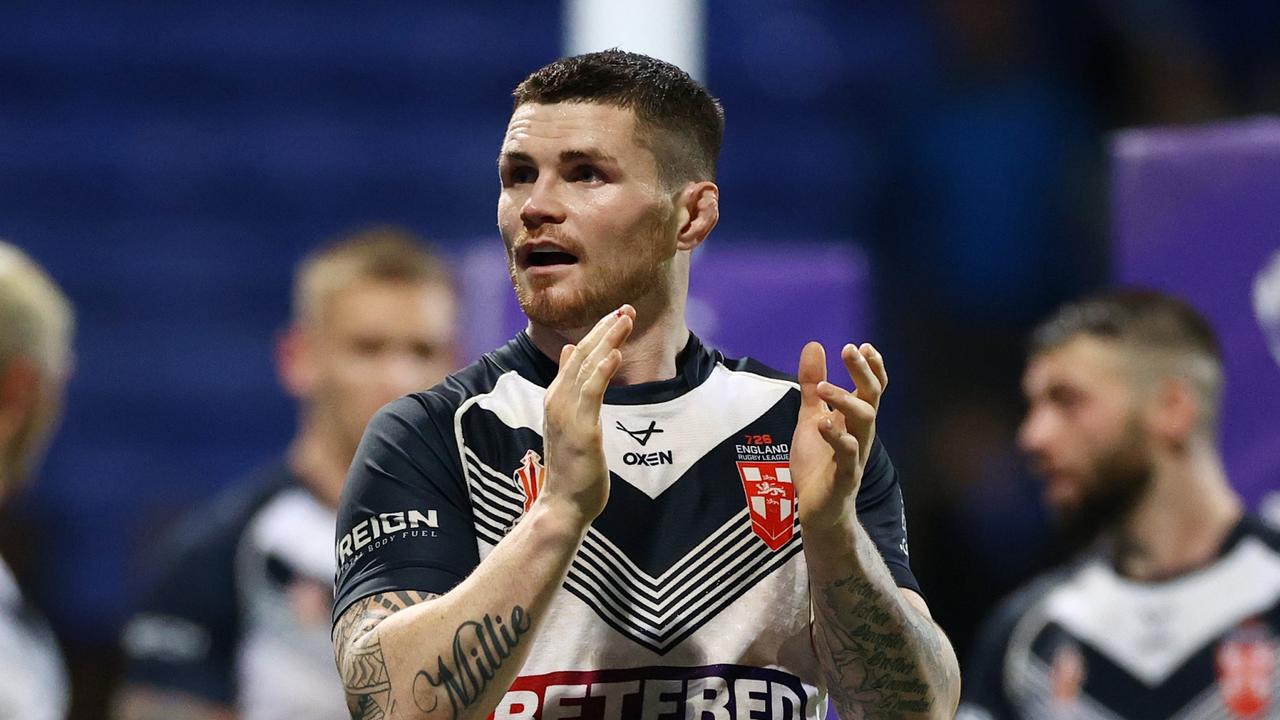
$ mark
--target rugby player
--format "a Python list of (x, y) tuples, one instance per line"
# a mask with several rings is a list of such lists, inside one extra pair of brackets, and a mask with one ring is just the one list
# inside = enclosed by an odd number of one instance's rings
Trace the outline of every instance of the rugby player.
[(281, 382), (298, 403), (298, 429), (283, 457), (219, 495), (211, 505), (190, 517), (166, 549), (159, 580), (136, 617), (126, 627), (122, 641), (129, 660), (127, 683), (116, 706), (117, 717), (133, 720), (172, 720), (176, 718), (323, 719), (346, 717), (345, 701), (332, 664), (329, 636), (334, 562), (330, 549), (338, 497), (362, 430), (377, 408), (406, 393), (431, 386), (457, 367), (455, 349), (456, 318), (454, 289), (444, 264), (407, 231), (388, 227), (359, 232), (314, 252), (301, 263), (295, 279), (292, 325), (279, 339), (277, 358)]
[(870, 344), (842, 348), (855, 392), (825, 381), (824, 348), (813, 342), (801, 352), (798, 382), (748, 360), (728, 360), (691, 334), (684, 319), (691, 253), (718, 223), (719, 191), (713, 180), (723, 126), (721, 106), (688, 75), (663, 61), (615, 50), (560, 59), (521, 82), (499, 157), (498, 221), (514, 287), (529, 324), (514, 340), (430, 390), (398, 400), (374, 417), (357, 452), (338, 514), (334, 649), (353, 718), (821, 718), (831, 697), (842, 717), (952, 718), (958, 697), (958, 671), (950, 645), (929, 614), (907, 562), (907, 538), (897, 475), (873, 428), (887, 377), (883, 358)]
[(1068, 537), (1087, 548), (1076, 561), (1041, 578), (1005, 602), (987, 622), (966, 675), (966, 692), (959, 716), (967, 720), (1018, 718), (1274, 718), (1280, 711), (1280, 663), (1276, 663), (1280, 625), (1280, 536), (1243, 509), (1225, 474), (1216, 436), (1224, 378), (1219, 346), (1207, 322), (1181, 300), (1148, 290), (1112, 291), (1066, 305), (1036, 329), (1022, 383), (1029, 406), (1017, 439), (1044, 479), (1044, 497)]
[[(73, 309), (61, 291), (39, 266), (16, 247), (0, 241), (0, 501), (7, 501), (20, 491), (42, 457), (59, 418), (72, 361)], [(70, 697), (68, 677), (59, 647), (43, 616), (25, 600), (7, 565), (0, 559), (0, 716), (41, 720), (61, 720), (69, 710)]]

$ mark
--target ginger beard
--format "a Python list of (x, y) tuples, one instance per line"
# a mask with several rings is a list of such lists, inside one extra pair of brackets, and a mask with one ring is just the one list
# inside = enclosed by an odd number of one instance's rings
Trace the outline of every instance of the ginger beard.
[[(629, 239), (614, 251), (616, 262), (597, 261), (596, 256), (606, 254), (608, 250), (601, 248), (590, 254), (584, 252), (582, 243), (552, 227), (543, 230), (534, 237), (523, 227), (513, 241), (505, 241), (509, 275), (522, 312), (535, 324), (561, 331), (566, 331), (589, 327), (601, 317), (626, 303), (641, 305), (644, 298), (669, 298), (672, 281), (671, 267), (676, 254), (675, 241), (669, 228), (670, 212), (659, 203), (644, 214), (626, 234)], [(518, 266), (515, 253), (522, 245), (535, 239), (553, 240), (578, 257), (573, 278), (531, 282)]]

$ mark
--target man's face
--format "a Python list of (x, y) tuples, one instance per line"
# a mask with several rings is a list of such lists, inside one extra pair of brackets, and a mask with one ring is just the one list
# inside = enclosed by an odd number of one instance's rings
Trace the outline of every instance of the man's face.
[(403, 395), (432, 387), (456, 368), (455, 337), (455, 299), (451, 290), (444, 285), (360, 279), (341, 289), (327, 300), (321, 316), (306, 333), (302, 363), (310, 369), (308, 387), (301, 391), (314, 410), (334, 426), (352, 453), (371, 417), (383, 405)]
[(40, 372), (32, 370), (30, 404), (22, 409), (24, 414), (0, 461), (5, 466), (0, 468), (0, 501), (20, 489), (40, 465), (61, 417), (68, 376), (66, 371)]
[(1017, 439), (1044, 481), (1044, 500), (1058, 518), (1067, 540), (1073, 544), (1087, 544), (1100, 532), (1123, 520), (1147, 491), (1152, 477), (1151, 445), (1139, 411), (1139, 396), (1131, 367), (1127, 366), (1121, 350), (1109, 342), (1082, 335), (1032, 358), (1024, 374), (1023, 389), (1029, 405)]
[(660, 185), (653, 153), (637, 141), (635, 116), (631, 110), (593, 103), (523, 104), (512, 115), (498, 161), (502, 188), (498, 205), (498, 222), (505, 245), (511, 279), (523, 310), (534, 323), (561, 330), (584, 328), (625, 302), (636, 304), (670, 292), (671, 265), (677, 249), (673, 196)]

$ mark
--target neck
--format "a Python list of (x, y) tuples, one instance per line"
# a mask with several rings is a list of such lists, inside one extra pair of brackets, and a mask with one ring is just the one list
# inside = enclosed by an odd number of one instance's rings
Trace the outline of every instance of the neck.
[[(613, 381), (612, 385), (630, 385), (671, 379), (677, 375), (676, 357), (689, 341), (689, 331), (684, 318), (684, 301), (682, 296), (676, 301), (666, 300), (662, 303), (636, 302), (636, 320), (632, 333), (621, 349), (622, 361)], [(554, 360), (558, 360), (561, 348), (566, 344), (580, 342), (591, 328), (578, 328), (568, 331), (554, 329), (529, 321), (528, 336), (541, 352)]]
[(307, 489), (325, 505), (336, 509), (345, 482), (351, 459), (350, 454), (339, 449), (344, 447), (337, 433), (327, 429), (313, 417), (304, 414), (299, 432), (291, 442), (287, 450), (286, 459), (289, 468)]
[(1242, 516), (1243, 509), (1239, 499), (1230, 488), (1218, 453), (1208, 442), (1196, 440), (1169, 456), (1156, 457), (1151, 489), (1120, 527), (1116, 564), (1123, 575), (1140, 580), (1156, 580), (1180, 575), (1209, 563), (1219, 552), (1228, 534)]

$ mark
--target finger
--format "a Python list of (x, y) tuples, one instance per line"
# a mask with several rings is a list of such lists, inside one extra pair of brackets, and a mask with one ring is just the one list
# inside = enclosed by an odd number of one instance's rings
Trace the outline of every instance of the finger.
[(610, 351), (594, 365), (592, 372), (580, 387), (578, 409), (580, 420), (594, 426), (599, 424), (599, 416), (605, 392), (621, 363), (621, 351), (615, 348)]
[(631, 316), (622, 313), (617, 319), (615, 323), (610, 326), (591, 352), (584, 360), (575, 379), (576, 383), (580, 386), (585, 383), (599, 362), (613, 350), (620, 349), (631, 333), (634, 326)]
[(819, 424), (820, 434), (833, 450), (836, 458), (836, 473), (849, 478), (857, 478), (861, 460), (860, 456), (861, 444), (853, 434), (842, 431), (829, 420), (825, 420)]
[(624, 306), (602, 317), (597, 322), (582, 340), (577, 343), (576, 348), (569, 358), (567, 362), (562, 362), (559, 373), (570, 378), (576, 378), (582, 365), (598, 342), (600, 337), (625, 313), (623, 309), (631, 306)]
[(841, 358), (853, 381), (856, 393), (859, 398), (869, 403), (874, 407), (878, 406), (881, 393), (881, 384), (873, 372), (866, 359), (856, 346), (847, 343), (842, 350)]
[(572, 354), (577, 346), (573, 344), (566, 344), (561, 349), (558, 364), (559, 370), (548, 387), (548, 396), (552, 396), (557, 387), (562, 384), (563, 370), (567, 365)]
[(797, 375), (801, 390), (801, 413), (823, 412), (822, 402), (817, 392), (817, 385), (826, 380), (826, 365), (825, 350), (819, 342), (809, 342), (804, 347), (801, 354)]
[(859, 348), (881, 385), (881, 394), (883, 395), (887, 388), (889, 381), (883, 355), (870, 343), (864, 343)]
[(867, 438), (876, 418), (877, 412), (876, 408), (855, 394), (824, 381), (818, 385), (819, 396), (836, 411), (835, 414), (839, 420), (834, 419), (837, 429), (855, 433), (860, 437)]

